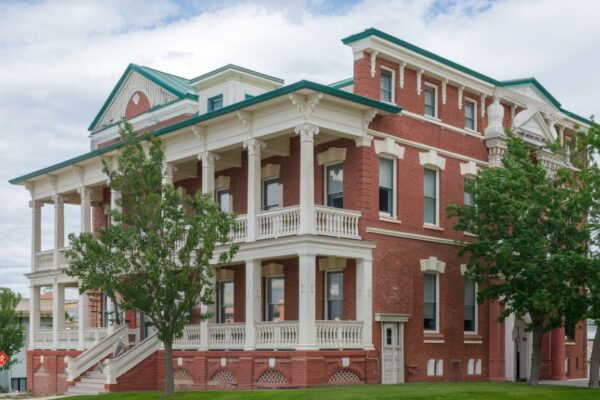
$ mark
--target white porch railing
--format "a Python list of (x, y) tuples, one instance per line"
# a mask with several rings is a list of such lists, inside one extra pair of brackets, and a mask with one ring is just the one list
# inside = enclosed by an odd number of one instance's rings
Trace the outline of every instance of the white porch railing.
[(259, 322), (255, 324), (256, 334), (256, 343), (255, 347), (258, 349), (291, 349), (295, 348), (298, 342), (298, 335), (299, 327), (297, 321), (283, 321), (281, 322)]
[(236, 221), (236, 230), (231, 234), (232, 240), (234, 243), (243, 242), (245, 241), (247, 234), (247, 216), (245, 215), (239, 215), (241, 216), (237, 216)]
[(58, 330), (58, 349), (77, 349), (79, 344), (79, 339), (78, 330)]
[(50, 270), (54, 269), (54, 249), (48, 250), (36, 253), (35, 259), (36, 263), (35, 267), (35, 271), (39, 271)]
[(103, 340), (108, 337), (109, 333), (108, 328), (96, 328), (92, 329), (84, 329), (84, 346), (86, 349)]
[[(67, 350), (70, 349), (79, 349), (79, 332), (76, 328), (69, 330), (58, 330), (58, 348)], [(87, 349), (93, 346), (97, 343), (105, 339), (108, 335), (108, 329), (105, 328), (84, 329), (84, 348)], [(50, 349), (54, 348), (53, 333), (51, 329), (34, 332), (34, 349)]]
[(110, 355), (113, 351), (114, 345), (119, 341), (126, 341), (129, 330), (127, 326), (123, 326), (116, 330), (110, 335), (106, 337), (102, 340), (82, 353), (77, 358), (65, 357), (66, 369), (68, 376), (67, 380), (72, 381)]
[(173, 348), (180, 350), (193, 349), (197, 349), (200, 345), (201, 335), (200, 330), (200, 325), (189, 325), (184, 328), (182, 337), (173, 341)]
[(317, 234), (337, 237), (341, 238), (360, 239), (359, 230), (359, 221), (361, 214), (360, 212), (321, 206), (315, 206), (315, 228)]
[(34, 332), (34, 349), (49, 349), (53, 348), (53, 330), (42, 330)]
[(294, 206), (262, 212), (257, 215), (257, 220), (258, 232), (257, 239), (262, 239), (275, 238), (285, 236), (294, 235), (298, 233), (300, 222), (300, 209), (298, 206)]
[(138, 344), (116, 358), (106, 359), (104, 363), (104, 368), (103, 373), (106, 384), (115, 384), (120, 376), (127, 372), (158, 350), (159, 350), (162, 344), (156, 333), (154, 333)]
[(236, 349), (243, 349), (245, 342), (245, 323), (232, 323), (230, 324), (208, 324), (208, 345), (209, 349), (221, 350)]
[(363, 322), (359, 321), (317, 321), (316, 325), (317, 343), (318, 347), (323, 349), (345, 349), (362, 348), (362, 340)]

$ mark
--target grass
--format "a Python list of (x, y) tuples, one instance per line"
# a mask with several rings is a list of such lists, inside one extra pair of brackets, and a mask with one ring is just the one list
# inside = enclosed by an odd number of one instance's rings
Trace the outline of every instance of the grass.
[[(345, 400), (368, 399), (372, 400), (383, 399), (393, 399), (410, 400), (415, 399), (442, 400), (501, 400), (505, 399), (510, 400), (530, 399), (539, 400), (555, 400), (575, 399), (579, 400), (596, 399), (600, 400), (600, 390), (560, 386), (548, 386), (530, 387), (523, 383), (486, 383), (425, 383), (394, 385), (365, 385), (326, 387), (297, 390), (251, 390), (178, 392), (172, 399), (254, 400), (295, 399), (317, 400), (326, 399)], [(79, 400), (124, 400), (161, 399), (162, 394), (154, 392), (134, 392), (109, 394), (98, 396), (78, 396), (72, 398)]]

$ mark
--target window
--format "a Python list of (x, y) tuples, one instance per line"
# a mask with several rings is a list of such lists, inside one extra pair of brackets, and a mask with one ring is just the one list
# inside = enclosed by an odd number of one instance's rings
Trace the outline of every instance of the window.
[(284, 288), (284, 277), (267, 277), (266, 281), (267, 288), (266, 321), (282, 321), (285, 319)]
[(330, 207), (343, 208), (343, 163), (334, 164), (325, 166), (326, 200), (326, 205)]
[(280, 206), (279, 202), (280, 200), (279, 182), (278, 178), (273, 178), (269, 179), (265, 179), (263, 182), (263, 210), (269, 210)]
[(218, 323), (234, 323), (234, 281), (222, 281), (220, 284), (218, 296)]
[(465, 178), (464, 181), (464, 205), (472, 207), (475, 206), (474, 200), (472, 195), (469, 190), (468, 186), (473, 184), (472, 178)]
[(470, 100), (466, 100), (464, 104), (465, 110), (465, 125), (464, 125), (466, 129), (474, 130), (474, 132), (477, 128), (476, 127), (476, 104), (474, 101)]
[(573, 342), (575, 341), (577, 320), (575, 321), (571, 318), (568, 315), (565, 319), (565, 325), (564, 323), (565, 333), (565, 340), (568, 342)]
[(468, 278), (464, 278), (464, 332), (474, 333), (478, 331), (476, 326), (477, 322), (476, 314), (477, 316), (476, 289), (476, 283), (472, 279)]
[(395, 180), (394, 165), (394, 160), (386, 158), (380, 158), (379, 181), (379, 212), (393, 216), (394, 214)]
[(343, 320), (343, 286), (344, 282), (343, 275), (343, 271), (326, 272), (326, 320)]
[(207, 99), (207, 110), (208, 112), (215, 111), (223, 107), (223, 95), (221, 94)]
[(437, 317), (438, 311), (437, 309), (438, 305), (438, 289), (437, 285), (438, 279), (438, 275), (434, 274), (424, 274), (424, 329), (428, 331), (437, 331), (438, 329)]
[(230, 201), (230, 196), (229, 189), (220, 189), (216, 191), (216, 196), (217, 204), (218, 204), (221, 211), (226, 212), (231, 212)]
[(426, 85), (424, 90), (425, 94), (424, 98), (425, 102), (425, 115), (430, 116), (436, 118), (437, 116), (437, 88), (434, 86)]
[(14, 390), (21, 392), (25, 392), (27, 389), (26, 378), (11, 378), (11, 389)]
[(436, 170), (426, 168), (424, 171), (424, 223), (432, 225), (437, 225), (438, 221), (438, 171)]
[(392, 95), (392, 88), (393, 80), (392, 76), (393, 76), (392, 72), (388, 70), (381, 70), (380, 87), (380, 100), (387, 102), (393, 102)]

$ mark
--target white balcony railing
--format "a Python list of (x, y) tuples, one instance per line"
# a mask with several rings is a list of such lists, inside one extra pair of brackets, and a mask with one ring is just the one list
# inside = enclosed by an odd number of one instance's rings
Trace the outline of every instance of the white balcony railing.
[(247, 234), (247, 215), (241, 215), (236, 217), (236, 229), (231, 235), (232, 240), (234, 243), (243, 242), (245, 241)]
[(256, 334), (256, 349), (291, 349), (295, 348), (298, 342), (298, 335), (299, 327), (297, 321), (284, 321), (280, 322), (259, 322), (255, 324)]
[(245, 342), (245, 323), (231, 323), (229, 324), (209, 324), (208, 329), (208, 343), (209, 349), (221, 350), (236, 349), (243, 349)]
[(200, 345), (201, 335), (200, 330), (200, 325), (189, 325), (184, 328), (182, 337), (177, 339), (173, 343), (173, 348), (182, 350), (191, 349), (197, 349)]
[(362, 346), (363, 323), (360, 321), (317, 321), (316, 327), (317, 343), (317, 347), (324, 349), (348, 349), (361, 348)]
[[(58, 339), (58, 349), (79, 349), (79, 333), (77, 329), (66, 329), (57, 331)], [(93, 346), (97, 343), (105, 339), (108, 335), (108, 329), (105, 328), (84, 329), (84, 348), (87, 349)], [(50, 349), (54, 348), (54, 344), (53, 331), (49, 329), (34, 332), (34, 349)]]
[(35, 258), (36, 265), (35, 266), (35, 270), (38, 271), (50, 270), (54, 269), (54, 250), (48, 250), (36, 253)]
[(53, 348), (53, 330), (42, 330), (34, 332), (34, 349), (49, 349)]
[(84, 346), (86, 349), (103, 340), (108, 337), (109, 333), (108, 328), (96, 328), (92, 329), (84, 329)]
[(361, 214), (360, 212), (321, 206), (315, 206), (315, 225), (316, 233), (320, 235), (334, 236), (340, 238), (360, 239), (359, 230), (359, 221)]
[(257, 222), (258, 230), (257, 239), (266, 239), (297, 234), (300, 226), (300, 208), (296, 206), (261, 212), (257, 216)]

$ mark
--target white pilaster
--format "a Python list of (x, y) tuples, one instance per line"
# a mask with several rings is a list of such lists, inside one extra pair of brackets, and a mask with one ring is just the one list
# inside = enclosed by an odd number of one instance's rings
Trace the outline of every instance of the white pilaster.
[(55, 211), (55, 218), (54, 225), (55, 223), (54, 236), (54, 268), (59, 268), (59, 257), (60, 251), (64, 246), (64, 200), (62, 196), (57, 194), (52, 196), (52, 199), (54, 203)]
[(42, 203), (35, 201), (30, 201), (30, 206), (32, 210), (32, 229), (31, 256), (31, 261), (32, 273), (36, 268), (36, 255), (41, 249), (41, 208), (43, 205)]
[(85, 347), (84, 333), (85, 329), (89, 328), (90, 324), (89, 298), (88, 294), (84, 292), (79, 294), (78, 311), (78, 348), (82, 351)]
[(64, 329), (65, 325), (64, 295), (64, 286), (59, 284), (55, 281), (53, 284), (53, 306), (52, 310), (53, 324), (53, 349), (58, 349), (59, 344), (58, 337), (58, 331)]
[(80, 210), (81, 220), (80, 225), (81, 229), (81, 233), (91, 233), (91, 203), (92, 189), (88, 187), (82, 187), (77, 190), (79, 191), (81, 203)]
[(256, 215), (261, 209), (261, 148), (265, 147), (264, 143), (257, 139), (249, 139), (242, 144), (246, 148), (248, 153), (247, 183), (247, 236), (246, 241), (249, 242), (256, 240), (257, 232)]
[(261, 320), (261, 262), (258, 260), (246, 260), (245, 283), (246, 294), (245, 311), (245, 342), (244, 350), (255, 350), (255, 322)]
[(315, 234), (315, 226), (314, 185), (314, 138), (319, 132), (319, 127), (309, 124), (303, 124), (295, 128), (295, 132), (300, 135), (300, 221), (299, 234)]
[(357, 321), (363, 321), (363, 348), (366, 350), (374, 350), (372, 339), (372, 263), (372, 259), (356, 259), (356, 317)]
[(298, 307), (299, 323), (299, 333), (297, 350), (317, 350), (316, 339), (316, 314), (315, 299), (316, 277), (316, 256), (313, 254), (299, 254), (299, 266), (298, 270), (299, 278), (299, 303)]
[(211, 152), (202, 152), (198, 157), (202, 164), (202, 194), (209, 194), (214, 198), (214, 184), (215, 166), (215, 162), (219, 159), (218, 155)]
[(40, 330), (40, 294), (41, 288), (38, 286), (30, 286), (30, 299), (29, 322), (29, 348), (34, 348), (35, 342), (34, 338), (36, 332)]

